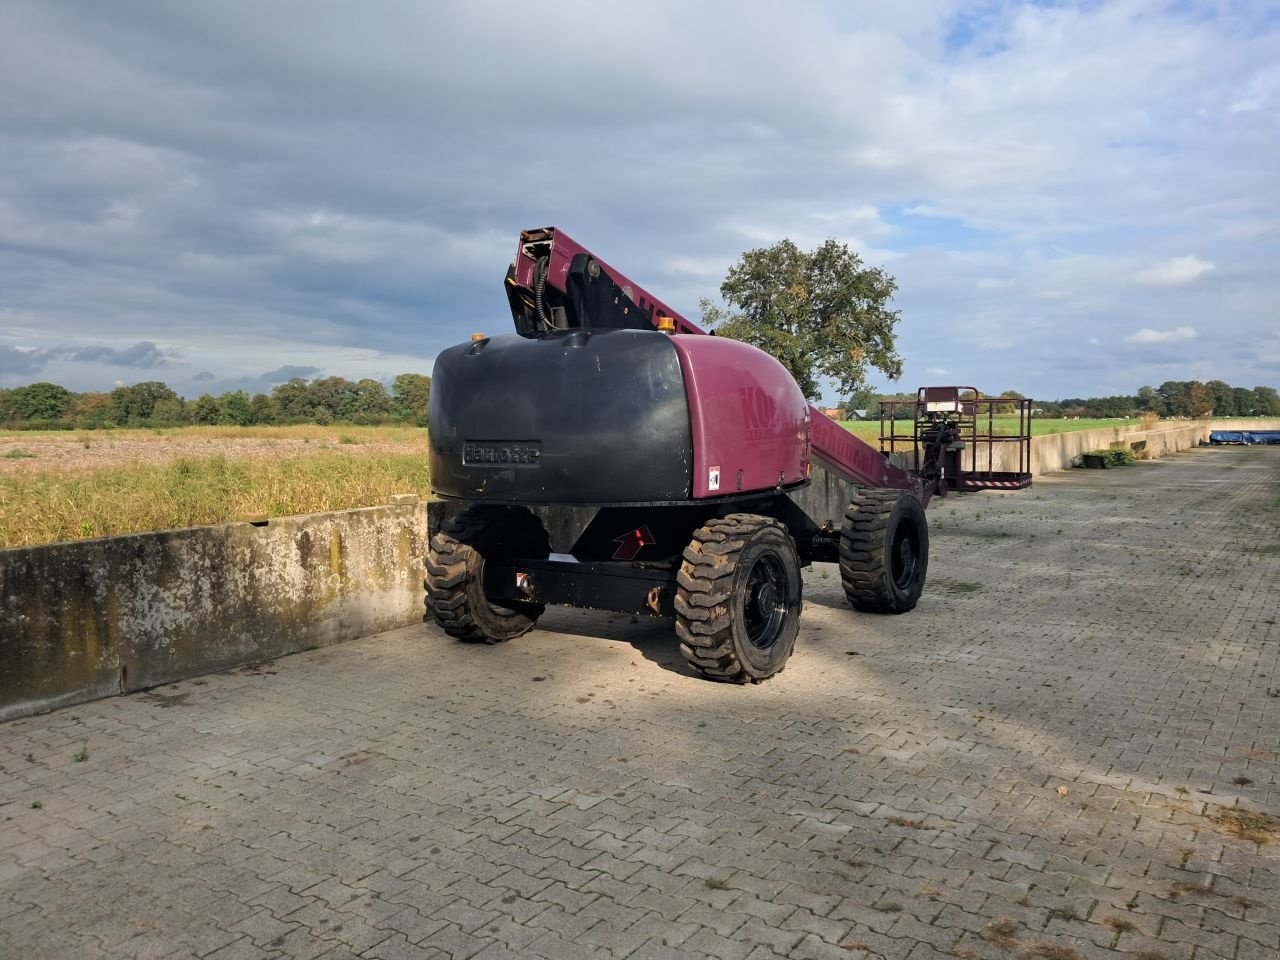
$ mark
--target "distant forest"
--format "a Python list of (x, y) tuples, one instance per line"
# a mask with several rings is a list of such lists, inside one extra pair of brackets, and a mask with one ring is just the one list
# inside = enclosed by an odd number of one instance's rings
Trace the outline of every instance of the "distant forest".
[[(185, 400), (161, 381), (148, 381), (103, 392), (76, 393), (56, 384), (43, 382), (0, 391), (0, 426), (9, 429), (108, 429), (120, 427), (161, 428), (203, 424), (232, 426), (345, 423), (368, 425), (399, 423), (427, 427), (431, 377), (409, 372), (394, 378), (390, 392), (381, 381), (366, 378), (354, 382), (341, 377), (291, 380), (274, 387), (270, 393), (250, 394), (242, 390)], [(1220, 380), (1194, 381), (1168, 381), (1157, 387), (1143, 386), (1133, 395), (1035, 401), (1036, 417), (1135, 418), (1150, 410), (1161, 417), (1248, 416), (1280, 417), (1280, 395), (1274, 387), (1235, 388)], [(840, 404), (847, 411), (866, 409), (868, 417), (877, 418), (879, 400), (914, 400), (915, 393), (879, 394), (866, 391)], [(1023, 396), (1015, 391), (984, 395), (1014, 400)], [(905, 407), (900, 415), (911, 416)]]
[[(1158, 387), (1141, 386), (1136, 394), (1053, 400), (1034, 399), (1035, 416), (1049, 418), (1075, 417), (1102, 418), (1139, 417), (1150, 411), (1163, 418), (1280, 416), (1280, 395), (1276, 388), (1265, 386), (1250, 388), (1234, 387), (1220, 380), (1205, 382), (1193, 381), (1167, 381)], [(845, 410), (866, 409), (869, 417), (878, 417), (878, 402), (882, 400), (915, 400), (915, 393), (875, 394), (868, 392), (845, 400), (842, 406)], [(998, 394), (987, 393), (983, 396), (1016, 400), (1025, 398), (1017, 391), (1005, 391)], [(900, 416), (910, 417), (910, 410), (903, 408)], [(1011, 403), (1007, 412), (1014, 412)]]
[(409, 372), (394, 378), (390, 392), (381, 381), (366, 378), (353, 382), (339, 376), (309, 380), (296, 378), (275, 386), (269, 394), (234, 390), (218, 396), (207, 394), (187, 401), (161, 381), (148, 381), (103, 392), (76, 393), (54, 383), (40, 382), (12, 389), (0, 389), (0, 426), (10, 429), (52, 430), (63, 429), (108, 429), (122, 427), (164, 428), (191, 425), (327, 424), (338, 423), (369, 425), (397, 423), (427, 426), (431, 377)]

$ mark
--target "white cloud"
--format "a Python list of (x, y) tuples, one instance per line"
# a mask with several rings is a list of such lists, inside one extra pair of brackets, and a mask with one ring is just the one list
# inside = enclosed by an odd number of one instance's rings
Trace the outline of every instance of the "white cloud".
[(1230, 105), (1229, 110), (1234, 113), (1252, 112), (1266, 109), (1269, 105), (1275, 101), (1280, 90), (1280, 65), (1274, 65), (1259, 71), (1244, 84), (1237, 97)]
[[(1214, 316), (1214, 335), (1196, 341), (1197, 364), (1230, 383), (1275, 382), (1275, 372), (1229, 346), (1263, 339), (1274, 326), (1280, 274), (1272, 268), (1280, 223), (1274, 159), (1280, 152), (1280, 25), (1254, 2), (976, 3), (971, 0), (907, 0), (891, 5), (814, 0), (780, 15), (765, 0), (740, 0), (731, 19), (716, 4), (560, 5), (514, 32), (492, 30), (524, 10), (513, 0), (476, 4), (385, 4), (373, 15), (352, 5), (323, 3), (324, 16), (298, 18), (292, 7), (223, 0), (172, 18), (162, 0), (107, 4), (7, 0), (0, 20), (0, 343), (29, 352), (88, 342), (167, 344), (224, 379), (297, 363), (348, 376), (426, 368), (436, 351), (476, 330), (509, 330), (500, 280), (520, 229), (554, 223), (689, 316), (745, 249), (789, 237), (807, 248), (834, 236), (895, 276), (907, 389), (943, 361), (962, 380), (1049, 397), (1131, 392), (1141, 383), (1193, 376), (1175, 350), (1131, 350), (1122, 358), (1097, 348), (1146, 323), (1132, 344), (1173, 344)], [(548, 96), (533, 110), (522, 97), (529, 48), (540, 50), (539, 85), (549, 91), (586, 90), (609, 110), (584, 110), (572, 97)], [(58, 357), (44, 373), (75, 389), (100, 389), (119, 371)], [(623, 58), (579, 41), (576, 28), (588, 7), (596, 30), (664, 56)], [(1009, 382), (1032, 374), (1005, 351), (1043, 359), (1034, 384)], [(743, 52), (770, 51), (769, 71)]]
[(1182, 286), (1193, 282), (1216, 268), (1214, 263), (1192, 255), (1187, 255), (1168, 259), (1138, 272), (1134, 278), (1141, 284), (1153, 286)]
[(666, 266), (666, 271), (671, 274), (677, 274), (695, 278), (708, 282), (709, 287), (718, 287), (719, 283), (723, 280), (729, 265), (724, 259), (716, 258), (674, 257)]
[(941, 376), (948, 375), (952, 372), (948, 369), (939, 367), (928, 367), (925, 372), (932, 376)]
[(1149, 328), (1141, 328), (1133, 334), (1125, 338), (1127, 342), (1142, 344), (1160, 344), (1186, 342), (1197, 338), (1198, 334), (1194, 328), (1187, 326), (1180, 326), (1174, 329), (1160, 331)]

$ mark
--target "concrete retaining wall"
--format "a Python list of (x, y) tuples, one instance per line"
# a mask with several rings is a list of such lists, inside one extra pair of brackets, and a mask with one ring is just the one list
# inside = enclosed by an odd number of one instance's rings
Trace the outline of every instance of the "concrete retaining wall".
[[(1280, 421), (1240, 420), (1197, 420), (1193, 421), (1164, 421), (1147, 430), (1140, 421), (1118, 421), (1115, 427), (1043, 435), (1032, 438), (1032, 474), (1036, 476), (1068, 469), (1087, 451), (1109, 448), (1113, 443), (1137, 444), (1144, 443), (1146, 450), (1156, 457), (1164, 457), (1195, 446), (1208, 438), (1210, 432), (1219, 430), (1280, 429)], [(998, 444), (993, 447), (993, 456), (988, 459), (985, 447), (977, 450), (976, 469), (987, 469), (989, 461), (993, 463), (992, 470), (1013, 472), (1018, 469), (1016, 444)]]
[(277, 519), (264, 526), (241, 523), (0, 551), (0, 722), (50, 708), (117, 694), (358, 637), (420, 621), (422, 613), (422, 575), (426, 544), (425, 508), (415, 497), (413, 503)]

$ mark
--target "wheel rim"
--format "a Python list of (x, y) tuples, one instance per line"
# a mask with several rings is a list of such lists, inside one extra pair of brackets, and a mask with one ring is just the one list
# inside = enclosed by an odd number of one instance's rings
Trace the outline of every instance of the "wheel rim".
[(771, 648), (778, 640), (783, 630), (790, 604), (789, 590), (784, 569), (776, 557), (770, 555), (758, 558), (748, 573), (745, 585), (743, 619), (749, 641), (754, 648), (764, 650)]
[(518, 556), (522, 543), (510, 528), (505, 529), (499, 528), (483, 546), (483, 550), (478, 549), (479, 563), (477, 575), (484, 601), (490, 612), (499, 617), (506, 619), (528, 616), (527, 609), (522, 609), (517, 606), (508, 606), (494, 603), (489, 598), (485, 589), (486, 563), (491, 559), (496, 562), (509, 560), (513, 556)]
[(485, 586), (486, 560), (482, 555), (479, 562), (477, 578), (484, 603), (493, 614), (503, 618), (511, 618), (528, 614), (518, 608), (496, 604), (489, 599)]
[(891, 560), (892, 574), (895, 585), (901, 589), (908, 589), (915, 580), (919, 566), (919, 556), (915, 539), (907, 524), (903, 523), (898, 528), (894, 536), (891, 551)]

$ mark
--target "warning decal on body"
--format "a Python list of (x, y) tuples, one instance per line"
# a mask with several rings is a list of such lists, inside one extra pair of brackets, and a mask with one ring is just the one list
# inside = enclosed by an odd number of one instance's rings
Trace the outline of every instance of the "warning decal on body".
[(719, 466), (711, 466), (708, 472), (708, 489), (712, 491), (717, 491), (720, 487), (720, 475), (721, 471)]

